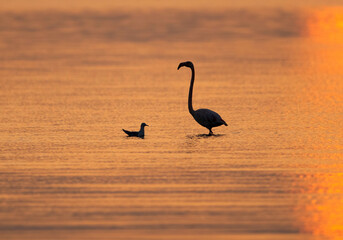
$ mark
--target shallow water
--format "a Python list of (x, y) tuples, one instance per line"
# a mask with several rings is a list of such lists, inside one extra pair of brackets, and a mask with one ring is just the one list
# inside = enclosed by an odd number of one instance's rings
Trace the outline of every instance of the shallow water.
[[(3, 239), (340, 239), (343, 234), (342, 130), (343, 52), (340, 35), (321, 25), (321, 17), (327, 11), (335, 18), (336, 10), (298, 11), (273, 10), (266, 11), (246, 9), (221, 11), (201, 11), (159, 10), (154, 14), (147, 12), (92, 12), (70, 13), (66, 12), (4, 13), (1, 17), (0, 113), (0, 233)], [(214, 128), (215, 136), (207, 137), (207, 130), (196, 123), (188, 112), (187, 99), (190, 76), (189, 68), (176, 69), (179, 62), (191, 59), (195, 63), (196, 77), (194, 95), (194, 108), (209, 108), (218, 112), (229, 126)], [(145, 139), (127, 138), (121, 129), (138, 130), (141, 121), (148, 123)], [(185, 25), (188, 16), (198, 20)]]

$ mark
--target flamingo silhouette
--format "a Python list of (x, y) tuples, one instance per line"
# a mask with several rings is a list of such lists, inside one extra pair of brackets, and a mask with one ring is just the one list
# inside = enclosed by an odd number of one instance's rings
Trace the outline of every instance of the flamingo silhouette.
[(181, 67), (188, 67), (192, 70), (192, 75), (190, 84), (188, 100), (188, 108), (190, 113), (197, 122), (202, 126), (208, 129), (209, 130), (209, 134), (207, 135), (213, 135), (212, 129), (213, 127), (217, 127), (223, 125), (227, 126), (227, 123), (223, 120), (219, 114), (211, 110), (207, 109), (199, 109), (195, 111), (194, 110), (192, 105), (193, 85), (194, 85), (195, 73), (194, 67), (192, 62), (188, 61), (179, 64), (178, 69), (177, 67), (178, 71)]

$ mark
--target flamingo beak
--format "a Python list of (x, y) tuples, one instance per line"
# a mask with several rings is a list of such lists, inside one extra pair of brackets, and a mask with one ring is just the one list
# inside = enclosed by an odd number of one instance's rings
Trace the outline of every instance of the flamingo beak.
[(177, 69), (178, 70), (185, 65), (182, 64), (184, 63), (180, 63)]

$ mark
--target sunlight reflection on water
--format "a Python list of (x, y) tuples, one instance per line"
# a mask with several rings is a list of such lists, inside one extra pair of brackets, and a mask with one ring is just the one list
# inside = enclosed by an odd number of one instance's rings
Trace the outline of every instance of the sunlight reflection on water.
[[(0, 133), (1, 186), (0, 225), (1, 236), (14, 239), (45, 239), (57, 234), (63, 239), (97, 239), (100, 235), (105, 238), (142, 239), (228, 239), (316, 239), (320, 238), (339, 239), (342, 235), (342, 185), (340, 180), (342, 169), (342, 78), (341, 43), (331, 40), (330, 34), (326, 41), (326, 28), (319, 40), (321, 21), (311, 21), (322, 14), (299, 11), (231, 9), (219, 11), (200, 11), (160, 10), (155, 13), (122, 11), (69, 13), (65, 12), (5, 13), (0, 15), (0, 48), (2, 52), (0, 71)], [(194, 95), (194, 108), (207, 107), (216, 111), (227, 121), (228, 126), (214, 129), (215, 136), (206, 136), (207, 130), (199, 126), (187, 112), (187, 96), (190, 73), (176, 71), (178, 62), (191, 59), (195, 64), (196, 76)], [(149, 124), (145, 139), (126, 138), (121, 128), (136, 129), (142, 121)], [(312, 29), (319, 29), (315, 34), (311, 34)]]

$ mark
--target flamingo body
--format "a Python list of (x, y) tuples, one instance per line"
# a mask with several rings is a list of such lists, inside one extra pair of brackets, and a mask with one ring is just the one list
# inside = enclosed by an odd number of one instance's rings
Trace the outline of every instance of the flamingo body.
[(210, 130), (211, 132), (211, 128), (216, 127), (223, 125), (227, 126), (226, 122), (221, 118), (219, 114), (209, 109), (199, 109), (195, 111), (194, 111), (193, 115), (192, 115), (195, 120), (202, 126)]

